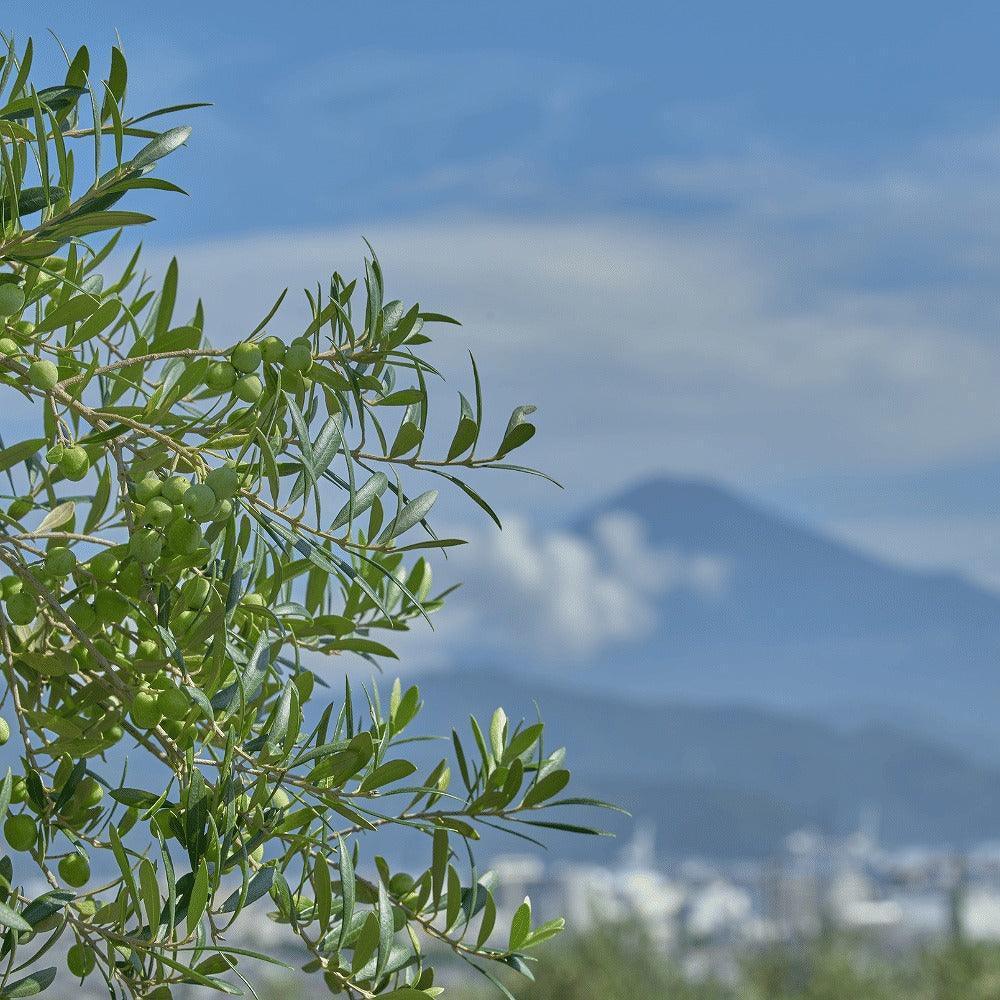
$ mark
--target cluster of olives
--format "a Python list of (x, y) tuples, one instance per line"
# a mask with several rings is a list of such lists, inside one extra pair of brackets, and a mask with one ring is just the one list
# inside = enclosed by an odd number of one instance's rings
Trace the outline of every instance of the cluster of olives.
[(191, 556), (206, 544), (203, 525), (228, 522), (234, 511), (234, 499), (240, 488), (242, 478), (234, 466), (224, 465), (210, 471), (203, 482), (193, 482), (183, 475), (175, 475), (163, 480), (154, 472), (147, 473), (134, 486), (137, 520), (142, 523), (130, 539), (129, 552), (140, 564), (149, 565), (158, 561), (164, 549), (177, 556)]
[[(32, 852), (41, 847), (41, 836), (38, 820), (31, 814), (38, 808), (28, 795), (25, 779), (18, 776), (12, 783), (11, 804), (25, 804), (24, 811), (10, 814), (4, 822), (3, 831), (8, 847), (15, 852)], [(74, 825), (82, 825), (92, 821), (99, 815), (104, 792), (100, 782), (87, 774), (76, 786), (67, 802), (61, 806), (61, 814)], [(57, 866), (60, 879), (70, 888), (77, 889), (87, 886), (91, 877), (90, 859), (78, 843), (74, 849), (60, 858)], [(92, 948), (79, 941), (67, 951), (67, 967), (72, 974), (81, 978), (90, 974), (96, 965)], [(65, 785), (75, 765), (69, 757), (63, 757), (58, 766), (51, 791), (57, 795)], [(55, 914), (46, 922), (36, 925), (36, 930), (53, 930), (58, 918)], [(93, 900), (81, 899), (81, 909), (85, 903), (93, 904)]]
[[(46, 457), (50, 465), (56, 466), (66, 479), (73, 481), (79, 481), (85, 478), (91, 468), (91, 460), (87, 451), (82, 445), (57, 443), (47, 450)], [(48, 362), (38, 362), (44, 364)]]
[[(25, 804), (25, 811), (9, 815), (4, 824), (4, 836), (11, 850), (22, 852), (33, 851), (40, 843), (38, 823), (31, 813), (37, 811), (37, 807), (27, 792), (27, 786), (24, 777), (18, 777), (13, 780), (11, 791), (11, 804)], [(60, 814), (75, 825), (84, 825), (99, 816), (104, 793), (102, 785), (92, 776), (86, 775), (78, 783), (65, 803), (60, 806)], [(59, 872), (65, 882), (76, 889), (85, 885), (90, 877), (90, 864), (86, 854), (79, 848), (59, 860)], [(64, 755), (57, 768), (52, 790), (57, 796), (66, 784), (75, 765), (72, 759)]]
[(130, 709), (130, 718), (136, 727), (144, 731), (161, 725), (168, 735), (175, 736), (179, 735), (193, 704), (186, 692), (174, 684), (162, 670), (154, 676), (149, 683), (140, 687), (134, 695)]
[(296, 338), (288, 347), (276, 336), (268, 336), (259, 342), (243, 341), (231, 350), (228, 361), (216, 361), (210, 365), (206, 374), (206, 384), (211, 391), (217, 394), (229, 392), (238, 400), (252, 404), (258, 402), (264, 391), (264, 382), (257, 373), (262, 364), (279, 369), (282, 386), (295, 392), (306, 386), (306, 377), (313, 364), (312, 345), (308, 338)]
[[(30, 569), (51, 592), (74, 591), (66, 613), (83, 632), (97, 636), (92, 645), (109, 661), (121, 658), (113, 644), (99, 634), (103, 626), (116, 626), (132, 615), (132, 602), (142, 599), (153, 564), (164, 560), (163, 573), (187, 568), (222, 525), (233, 517), (235, 497), (241, 486), (241, 475), (233, 465), (223, 465), (210, 471), (202, 483), (177, 474), (162, 480), (155, 472), (148, 472), (132, 485), (132, 511), (136, 525), (128, 542), (100, 550), (81, 564), (72, 549), (62, 544), (50, 546), (43, 559)], [(0, 592), (9, 620), (16, 625), (30, 625), (38, 614), (42, 602), (35, 590), (16, 575), (0, 579)], [(210, 598), (211, 581), (193, 574), (182, 585), (174, 625), (182, 633)], [(29, 498), (16, 498), (7, 510), (10, 516), (23, 517), (32, 506)], [(73, 449), (56, 445), (48, 455), (62, 467)], [(72, 653), (85, 661), (92, 654), (82, 643)], [(139, 650), (140, 659), (153, 656)]]
[[(7, 281), (0, 284), (0, 318), (8, 320), (7, 327), (24, 341), (29, 338), (32, 328), (31, 324), (24, 322), (11, 323), (8, 318), (21, 315), (26, 299), (24, 291), (17, 283)], [(29, 383), (35, 388), (47, 392), (55, 388), (59, 380), (59, 370), (57, 364), (51, 360), (29, 357), (27, 374)], [(22, 355), (24, 348), (11, 335), (0, 336), (0, 355), (11, 357)]]

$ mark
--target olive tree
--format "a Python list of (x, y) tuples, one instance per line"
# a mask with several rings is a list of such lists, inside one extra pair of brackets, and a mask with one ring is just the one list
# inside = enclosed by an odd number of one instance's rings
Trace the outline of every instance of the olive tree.
[[(506, 460), (534, 434), (530, 406), (519, 407), (489, 445), (478, 373), (434, 455), (424, 447), (437, 373), (421, 354), (444, 316), (388, 298), (375, 254), (366, 259), (362, 283), (334, 274), (306, 293), (311, 320), (284, 340), (276, 336), (284, 292), (253, 330), (211, 325), (201, 306), (179, 319), (177, 262), (152, 281), (123, 237), (153, 220), (121, 204), (181, 189), (158, 173), (165, 158), (187, 142), (190, 128), (159, 123), (198, 105), (126, 113), (126, 59), (114, 48), (106, 78), (97, 83), (86, 48), (68, 56), (64, 81), (38, 89), (32, 82), (32, 47), (8, 43), (0, 68), (0, 375), (6, 408), (31, 435), (15, 440), (4, 420), (0, 472), (9, 491), (0, 518), (0, 652), (4, 681), (0, 737), (16, 751), (0, 787), (0, 997), (30, 996), (54, 982), (64, 954), (70, 976), (103, 979), (112, 995), (167, 997), (178, 982), (239, 994), (255, 961), (274, 961), (232, 944), (242, 922), (270, 917), (298, 939), (305, 971), (319, 973), (333, 993), (417, 998), (440, 993), (423, 953), (431, 940), (485, 972), (497, 961), (527, 974), (525, 951), (559, 931), (562, 921), (535, 924), (527, 901), (499, 928), (491, 874), (478, 871), (471, 848), (483, 824), (527, 835), (539, 827), (580, 830), (542, 810), (586, 800), (558, 798), (569, 778), (561, 752), (544, 750), (542, 724), (509, 721), (502, 708), (451, 733), (442, 760), (419, 768), (413, 733), (422, 702), (416, 687), (347, 684), (348, 657), (378, 663), (392, 657), (391, 638), (441, 607), (426, 553), (461, 543), (437, 536), (428, 521), (438, 484), (461, 491), (495, 518), (467, 478), (483, 468), (532, 472)], [(398, 872), (379, 853), (379, 834), (393, 826), (426, 844), (426, 868)]]

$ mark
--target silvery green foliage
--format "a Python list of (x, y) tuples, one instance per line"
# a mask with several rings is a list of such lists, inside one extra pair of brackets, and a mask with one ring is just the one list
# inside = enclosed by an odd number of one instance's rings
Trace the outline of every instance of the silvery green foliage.
[[(85, 48), (69, 59), (65, 81), (38, 90), (31, 81), (32, 48), (9, 45), (0, 68), (0, 383), (35, 415), (32, 437), (2, 442), (0, 471), (10, 491), (0, 521), (0, 632), (6, 717), (18, 746), (18, 764), (0, 783), (6, 852), (0, 858), (0, 997), (32, 996), (56, 979), (52, 957), (68, 945), (68, 976), (102, 978), (112, 994), (165, 997), (176, 982), (240, 994), (248, 952), (232, 945), (234, 923), (267, 915), (300, 940), (309, 964), (335, 994), (415, 997), (439, 994), (420, 943), (435, 940), (482, 969), (499, 962), (526, 973), (524, 951), (559, 931), (562, 921), (536, 925), (527, 902), (499, 929), (491, 875), (477, 873), (471, 849), (483, 824), (528, 834), (536, 827), (579, 829), (547, 818), (568, 780), (562, 753), (543, 750), (542, 724), (513, 724), (502, 711), (443, 744), (449, 752), (426, 774), (408, 758), (421, 702), (417, 688), (395, 685), (388, 699), (344, 683), (343, 656), (361, 656), (376, 663), (392, 656), (392, 637), (440, 607), (425, 552), (461, 543), (436, 536), (427, 520), (439, 485), (457, 488), (495, 517), (465, 477), (484, 467), (529, 471), (504, 460), (532, 436), (531, 407), (519, 407), (489, 446), (478, 373), (444, 454), (428, 454), (424, 444), (436, 373), (421, 355), (434, 326), (452, 320), (387, 298), (378, 261), (368, 259), (362, 285), (337, 275), (307, 294), (313, 320), (288, 344), (268, 333), (284, 295), (257, 327), (232, 339), (228, 323), (176, 315), (177, 263), (155, 285), (123, 250), (127, 234), (153, 220), (126, 207), (134, 191), (178, 191), (160, 172), (166, 158), (189, 139), (187, 126), (159, 127), (195, 104), (132, 116), (125, 109), (127, 66), (118, 48), (102, 81)], [(426, 843), (426, 868), (394, 872), (378, 853), (379, 831), (395, 824)], [(32, 900), (24, 888), (41, 880), (51, 888)]]

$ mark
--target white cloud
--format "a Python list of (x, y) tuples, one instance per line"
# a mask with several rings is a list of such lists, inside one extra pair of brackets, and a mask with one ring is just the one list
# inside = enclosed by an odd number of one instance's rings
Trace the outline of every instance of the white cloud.
[[(678, 224), (661, 228), (608, 219), (534, 222), (457, 219), (371, 226), (366, 234), (381, 253), (391, 293), (451, 312), (468, 324), (462, 331), (442, 330), (436, 359), (453, 373), (467, 344), (482, 362), (493, 411), (501, 422), (510, 406), (528, 400), (541, 404), (541, 433), (530, 448), (533, 458), (577, 490), (591, 487), (596, 468), (607, 483), (668, 466), (730, 479), (870, 468), (898, 469), (982, 456), (1000, 446), (1000, 350), (946, 308), (915, 295), (820, 289), (816, 275), (806, 296), (803, 263), (726, 228)], [(182, 259), (207, 299), (210, 323), (227, 340), (253, 324), (270, 304), (271, 289), (301, 286), (337, 267), (355, 274), (362, 250), (355, 231), (270, 234), (187, 248)]]
[(464, 582), (435, 620), (434, 635), (420, 627), (398, 646), (408, 666), (441, 666), (465, 660), (576, 664), (610, 647), (646, 637), (658, 622), (658, 601), (669, 592), (683, 591), (710, 602), (723, 596), (731, 570), (727, 560), (711, 553), (693, 554), (649, 547), (645, 527), (631, 514), (615, 512), (600, 517), (590, 538), (560, 530), (538, 530), (519, 517), (504, 518), (504, 530), (478, 529), (457, 533), (471, 542), (451, 559), (447, 575)]

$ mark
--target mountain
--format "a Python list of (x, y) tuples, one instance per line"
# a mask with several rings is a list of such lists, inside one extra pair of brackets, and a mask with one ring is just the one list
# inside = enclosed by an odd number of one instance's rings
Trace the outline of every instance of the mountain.
[[(629, 809), (634, 821), (615, 814), (577, 811), (562, 818), (605, 827), (626, 838), (636, 822), (650, 824), (656, 832), (656, 848), (662, 858), (696, 854), (729, 858), (773, 855), (788, 834), (806, 826), (841, 835), (854, 831), (865, 816), (876, 816), (882, 839), (889, 844), (925, 843), (964, 846), (994, 836), (1000, 828), (1000, 769), (975, 763), (958, 751), (883, 725), (846, 730), (788, 713), (736, 705), (699, 705), (604, 696), (549, 682), (526, 684), (520, 675), (482, 672), (427, 675), (418, 681), (425, 704), (418, 727), (421, 732), (444, 732), (472, 712), (483, 722), (499, 704), (514, 718), (535, 719), (536, 705), (547, 725), (547, 746), (568, 746), (567, 765), (574, 774), (574, 794), (593, 794)], [(547, 835), (543, 838), (556, 856), (606, 860), (621, 848), (623, 842)]]
[(593, 536), (598, 519), (610, 512), (629, 513), (643, 524), (653, 549), (681, 555), (713, 555), (729, 566), (728, 580), (718, 597), (708, 598), (675, 588), (660, 600), (653, 632), (620, 646), (590, 664), (576, 680), (592, 687), (636, 696), (753, 704), (800, 712), (848, 723), (860, 718), (893, 720), (990, 755), (1000, 716), (1000, 598), (953, 574), (919, 572), (889, 564), (769, 511), (712, 484), (663, 478), (640, 484), (586, 512), (571, 527), (582, 536)]
[[(956, 575), (919, 572), (891, 565), (709, 483), (660, 478), (636, 486), (586, 511), (569, 526), (579, 538), (596, 542), (608, 515), (627, 514), (643, 526), (649, 549), (667, 559), (710, 556), (727, 566), (725, 584), (713, 595), (673, 586), (656, 599), (653, 627), (575, 667), (548, 668), (532, 663), (490, 668), (487, 653), (460, 675), (427, 675), (422, 682), (427, 704), (426, 731), (444, 732), (472, 710), (485, 717), (497, 704), (531, 718), (535, 698), (556, 740), (567, 744), (580, 791), (617, 802), (655, 826), (661, 855), (761, 856), (775, 851), (788, 833), (807, 825), (840, 835), (856, 828), (863, 815), (877, 815), (886, 843), (965, 844), (998, 836), (1000, 824), (1000, 599)], [(607, 858), (620, 844), (559, 838), (553, 844), (556, 855)], [(620, 833), (629, 823), (612, 814), (597, 819)]]

